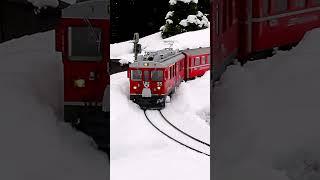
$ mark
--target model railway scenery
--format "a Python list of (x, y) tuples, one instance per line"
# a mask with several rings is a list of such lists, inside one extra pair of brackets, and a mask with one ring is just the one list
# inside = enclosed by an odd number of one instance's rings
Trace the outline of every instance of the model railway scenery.
[(2, 142), (0, 152), (1, 180), (39, 179), (56, 180), (209, 180), (320, 180), (320, 133), (319, 129), (320, 89), (320, 0), (312, 0), (147, 0), (1, 0), (0, 5), (0, 138)]

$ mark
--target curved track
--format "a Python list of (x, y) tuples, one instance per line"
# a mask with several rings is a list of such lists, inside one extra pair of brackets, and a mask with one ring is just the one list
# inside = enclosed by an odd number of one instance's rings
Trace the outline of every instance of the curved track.
[(174, 125), (168, 120), (167, 119), (163, 114), (160, 109), (159, 112), (165, 121), (171, 126), (178, 131), (192, 139), (196, 141), (209, 147), (210, 147), (210, 144), (209, 144), (198, 139), (192, 136), (178, 128)]
[[(195, 138), (179, 129), (167, 120), (163, 114), (159, 111), (162, 120), (163, 118), (164, 122), (163, 124), (162, 122), (162, 126), (161, 130), (159, 127), (160, 127), (159, 123), (158, 125), (149, 118), (145, 110), (144, 112), (145, 116), (149, 123), (156, 129), (161, 133), (170, 139), (183, 146), (193, 151), (203, 154), (207, 156), (209, 156), (211, 155), (203, 150), (204, 149), (211, 151), (210, 150), (210, 146), (209, 144)], [(190, 144), (190, 140), (192, 139), (193, 140), (192, 144), (198, 144), (197, 147), (198, 148), (195, 148), (186, 144)], [(198, 146), (202, 146), (202, 150), (200, 147), (201, 150), (199, 150)], [(163, 129), (167, 129), (168, 131), (166, 132), (163, 131)], [(181, 135), (181, 134), (185, 135), (183, 139)], [(169, 131), (171, 131), (170, 136), (168, 130)], [(187, 142), (182, 142), (182, 141), (186, 141)], [(186, 140), (186, 136), (188, 137)]]

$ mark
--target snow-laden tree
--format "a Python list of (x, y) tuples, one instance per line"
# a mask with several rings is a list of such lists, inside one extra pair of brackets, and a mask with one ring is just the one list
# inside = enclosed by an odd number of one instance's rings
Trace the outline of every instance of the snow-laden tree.
[(48, 7), (54, 7), (54, 8), (58, 6), (59, 4), (58, 0), (26, 0), (31, 3), (32, 3), (35, 8), (34, 13), (35, 11), (35, 14), (41, 13), (39, 12), (43, 9), (46, 9)]
[(206, 28), (209, 26), (209, 22), (206, 16), (200, 11), (198, 11), (198, 0), (170, 0), (169, 3), (169, 10), (165, 18), (165, 25), (163, 25), (160, 29), (163, 38), (165, 38), (178, 34), (185, 32), (198, 30)]

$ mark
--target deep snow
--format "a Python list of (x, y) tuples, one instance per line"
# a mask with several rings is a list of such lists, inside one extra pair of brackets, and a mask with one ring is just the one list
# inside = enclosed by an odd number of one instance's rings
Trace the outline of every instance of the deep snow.
[[(110, 88), (111, 96), (110, 106), (111, 116), (110, 120), (111, 126), (111, 159), (110, 176), (112, 180), (132, 179), (147, 180), (151, 179), (155, 180), (172, 179), (195, 180), (193, 179), (210, 180), (210, 157), (205, 156), (192, 151), (174, 142), (154, 129), (147, 121), (142, 110), (136, 104), (129, 100), (129, 81), (126, 76), (126, 72), (111, 75), (111, 84)], [(207, 72), (203, 77), (187, 82), (183, 82), (177, 90), (171, 101), (163, 111), (166, 117), (174, 124), (194, 136), (209, 143), (210, 143), (210, 127), (208, 122), (210, 111), (210, 89), (208, 88), (210, 83), (210, 72)], [(153, 118), (157, 117), (152, 115), (154, 112), (147, 112)], [(194, 102), (197, 102), (195, 106)]]
[(215, 154), (217, 158), (215, 162), (215, 179), (233, 180), (235, 179), (258, 180), (319, 180), (320, 150), (319, 141), (320, 137), (319, 128), (319, 113), (320, 105), (319, 96), (320, 88), (319, 81), (320, 63), (319, 59), (320, 55), (320, 28), (307, 34), (299, 45), (289, 52), (279, 52), (273, 57), (264, 60), (249, 62), (242, 68), (238, 65), (228, 67), (221, 81), (217, 83), (214, 92), (214, 117), (213, 136), (215, 144)]
[(61, 54), (55, 52), (54, 45), (54, 32), (50, 31), (20, 38), (9, 41), (0, 45), (0, 82), (1, 86), (0, 91), (0, 97), (1, 101), (0, 110), (1, 117), (0, 126), (0, 138), (1, 142), (0, 155), (0, 179), (11, 180), (29, 179), (64, 180), (105, 180), (109, 174), (109, 163), (107, 157), (104, 153), (97, 151), (93, 146), (93, 141), (82, 133), (77, 132), (68, 125), (63, 123), (61, 119), (62, 105), (62, 91), (63, 87)]

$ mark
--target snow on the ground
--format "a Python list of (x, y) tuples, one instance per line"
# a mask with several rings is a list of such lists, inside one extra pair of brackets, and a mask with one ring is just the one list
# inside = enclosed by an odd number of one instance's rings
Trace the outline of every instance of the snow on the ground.
[[(170, 47), (172, 43), (172, 48), (181, 50), (189, 48), (191, 49), (195, 48), (204, 47), (210, 47), (210, 29), (206, 27), (206, 29), (190, 32), (183, 33), (166, 39), (162, 39), (160, 32), (142, 38), (138, 41), (142, 46), (142, 54), (147, 51), (154, 51), (159, 50)], [(128, 41), (119, 43), (111, 44), (110, 49), (110, 59), (120, 59), (119, 63), (126, 64), (133, 61), (134, 59), (133, 46), (132, 40)]]
[(319, 131), (320, 119), (319, 111), (320, 107), (319, 95), (320, 89), (319, 79), (320, 75), (320, 45), (320, 29), (316, 29), (306, 35), (301, 43), (295, 48), (288, 52), (279, 52), (273, 57), (263, 60), (246, 63), (244, 67), (237, 66), (229, 66), (221, 81), (216, 86), (214, 92), (214, 123), (213, 127), (216, 157), (215, 166), (215, 179), (233, 180), (241, 178), (249, 180), (320, 180), (320, 148), (319, 143), (320, 135)]
[(29, 2), (33, 4), (33, 6), (34, 6), (40, 9), (46, 7), (57, 7), (59, 4), (58, 0), (26, 0)]
[[(152, 127), (144, 116), (143, 112), (136, 104), (129, 100), (129, 80), (125, 72), (112, 75), (110, 80), (111, 104), (111, 116), (110, 120), (111, 126), (111, 158), (110, 177), (112, 180), (133, 179), (145, 180), (154, 179), (152, 180), (175, 179), (192, 180), (197, 179), (206, 180), (210, 180), (210, 157), (205, 156), (192, 151), (180, 145), (161, 134)], [(210, 75), (208, 71), (203, 77), (190, 81), (182, 83), (169, 103), (163, 111), (166, 117), (174, 124), (194, 136), (209, 143), (210, 143), (210, 127), (207, 121), (210, 113), (210, 95), (209, 91)], [(150, 112), (146, 112), (153, 118), (154, 111)], [(156, 116), (160, 119), (154, 121), (161, 120), (160, 116)]]
[(0, 179), (13, 180), (27, 179), (66, 180), (105, 180), (109, 173), (109, 163), (106, 155), (96, 150), (93, 146), (93, 141), (83, 134), (74, 130), (66, 124), (62, 122), (60, 114), (62, 109), (62, 69), (61, 54), (55, 52), (54, 45), (54, 31), (36, 34), (31, 36), (27, 36), (4, 43), (0, 45), (0, 97), (1, 101), (0, 108), (0, 139), (1, 143), (0, 154)]
[(70, 4), (74, 4), (78, 1), (76, 0), (61, 0), (62, 1)]

